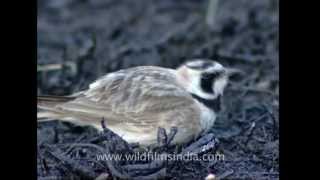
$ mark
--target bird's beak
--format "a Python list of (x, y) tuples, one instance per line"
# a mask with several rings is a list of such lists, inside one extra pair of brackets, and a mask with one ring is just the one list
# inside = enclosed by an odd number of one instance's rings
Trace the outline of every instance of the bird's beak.
[(247, 74), (243, 71), (239, 69), (233, 68), (227, 68), (226, 71), (228, 73), (226, 73), (229, 80), (232, 81), (238, 81), (242, 79), (244, 76), (245, 78), (245, 74)]
[(235, 68), (226, 68), (226, 73), (228, 77), (230, 77), (236, 75), (244, 75), (245, 73), (245, 72), (239, 69)]

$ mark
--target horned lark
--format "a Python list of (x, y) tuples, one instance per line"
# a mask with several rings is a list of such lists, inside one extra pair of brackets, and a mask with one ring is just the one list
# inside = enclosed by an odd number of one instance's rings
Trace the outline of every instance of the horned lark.
[(186, 142), (209, 130), (213, 125), (216, 118), (216, 114), (220, 108), (220, 99), (228, 82), (228, 69), (224, 67), (218, 62), (209, 60), (193, 60), (185, 63), (176, 69), (172, 69), (153, 66), (140, 66), (121, 70), (105, 75), (91, 84), (87, 90), (79, 92), (69, 96), (38, 96), (38, 106), (42, 111), (38, 112), (38, 121), (45, 120), (56, 120), (68, 121), (80, 125), (90, 125), (102, 131), (101, 122), (101, 118), (105, 119), (107, 127), (120, 136), (129, 143), (138, 143), (142, 145), (149, 145), (157, 143), (157, 131), (159, 126), (168, 131), (173, 127), (177, 127), (178, 130), (171, 144), (178, 144)]

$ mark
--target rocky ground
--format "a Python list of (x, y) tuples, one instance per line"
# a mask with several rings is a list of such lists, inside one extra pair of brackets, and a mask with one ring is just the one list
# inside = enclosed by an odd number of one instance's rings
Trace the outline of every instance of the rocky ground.
[[(124, 154), (136, 152), (135, 148), (130, 146), (107, 130), (102, 134), (89, 127), (78, 127), (68, 123), (53, 121), (38, 124), (38, 179), (92, 179), (106, 175), (107, 179), (118, 178), (128, 178), (195, 179), (204, 179), (210, 172), (222, 179), (279, 179), (279, 129), (278, 125), (279, 89), (278, 24), (278, 0), (231, 0), (219, 1), (214, 26), (209, 26), (206, 22), (207, 0), (136, 0), (43, 0), (38, 2), (38, 22), (37, 26), (38, 50), (38, 94), (65, 95), (87, 88), (88, 84), (103, 74), (124, 68), (140, 65), (156, 65), (174, 68), (189, 58), (207, 58), (214, 59), (227, 66), (242, 69), (245, 74), (233, 78), (227, 89), (223, 99), (223, 109), (209, 135), (214, 135), (210, 142), (215, 141), (214, 146), (198, 155), (218, 153), (225, 154), (224, 161), (182, 161), (155, 165), (150, 162), (104, 162), (95, 160), (96, 154), (102, 151), (106, 153), (113, 151)], [(182, 153), (185, 147), (167, 147), (153, 150), (160, 153), (167, 152)], [(148, 168), (140, 164), (151, 163)]]

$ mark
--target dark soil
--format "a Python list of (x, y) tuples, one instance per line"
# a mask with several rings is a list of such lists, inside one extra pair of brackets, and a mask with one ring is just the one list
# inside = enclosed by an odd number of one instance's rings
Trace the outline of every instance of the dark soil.
[[(110, 179), (132, 177), (140, 178), (185, 179), (204, 179), (210, 172), (223, 179), (279, 179), (279, 130), (278, 126), (279, 88), (278, 29), (278, 0), (220, 0), (215, 27), (209, 28), (205, 20), (207, 1), (199, 0), (84, 0), (38, 0), (38, 66), (38, 94), (65, 95), (84, 89), (94, 80), (103, 74), (124, 68), (140, 65), (157, 65), (165, 67), (175, 68), (187, 59), (196, 58), (208, 58), (217, 60), (226, 66), (241, 69), (246, 74), (235, 76), (227, 88), (223, 100), (223, 108), (211, 132), (215, 137), (216, 145), (200, 155), (220, 152), (225, 155), (225, 160), (216, 162), (204, 161), (181, 161), (167, 164), (152, 169), (145, 167), (135, 170), (142, 162), (111, 162), (97, 161), (96, 153), (134, 153), (137, 148), (130, 147), (118, 137), (109, 132), (99, 133), (91, 127), (78, 127), (69, 123), (55, 121), (38, 123), (38, 179), (93, 179), (104, 174)], [(181, 152), (186, 147), (164, 147), (153, 151), (162, 152)], [(41, 70), (53, 64), (63, 64), (59, 70)]]

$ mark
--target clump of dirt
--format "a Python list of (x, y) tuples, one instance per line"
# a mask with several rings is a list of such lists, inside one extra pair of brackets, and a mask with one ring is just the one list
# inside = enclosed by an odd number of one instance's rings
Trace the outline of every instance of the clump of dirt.
[[(223, 179), (279, 179), (279, 129), (278, 125), (279, 87), (278, 28), (278, 0), (261, 0), (257, 1), (243, 0), (234, 0), (219, 1), (215, 27), (211, 28), (206, 24), (207, 1), (181, 0), (176, 1), (166, 0), (142, 0), (138, 1), (122, 0), (43, 0), (38, 3), (38, 94), (65, 95), (87, 88), (90, 82), (106, 73), (138, 65), (155, 65), (174, 68), (190, 58), (203, 58), (214, 59), (226, 66), (241, 69), (245, 73), (234, 77), (227, 88), (223, 98), (223, 107), (215, 125), (208, 135), (214, 135), (207, 143), (215, 142), (213, 146), (204, 152), (198, 152), (199, 156), (219, 153), (224, 155), (224, 161), (177, 161), (173, 162), (127, 161), (110, 162), (97, 160), (95, 155), (103, 153), (133, 154), (142, 149), (126, 144), (122, 139), (108, 131), (100, 133), (89, 127), (77, 127), (71, 124), (54, 121), (38, 124), (38, 179), (57, 178), (93, 179), (97, 177), (120, 178), (134, 177), (139, 178), (188, 179), (204, 179), (210, 172)], [(163, 147), (152, 151), (160, 153), (181, 153), (188, 147)], [(201, 138), (195, 142), (207, 142)], [(149, 164), (147, 168), (140, 164)]]

